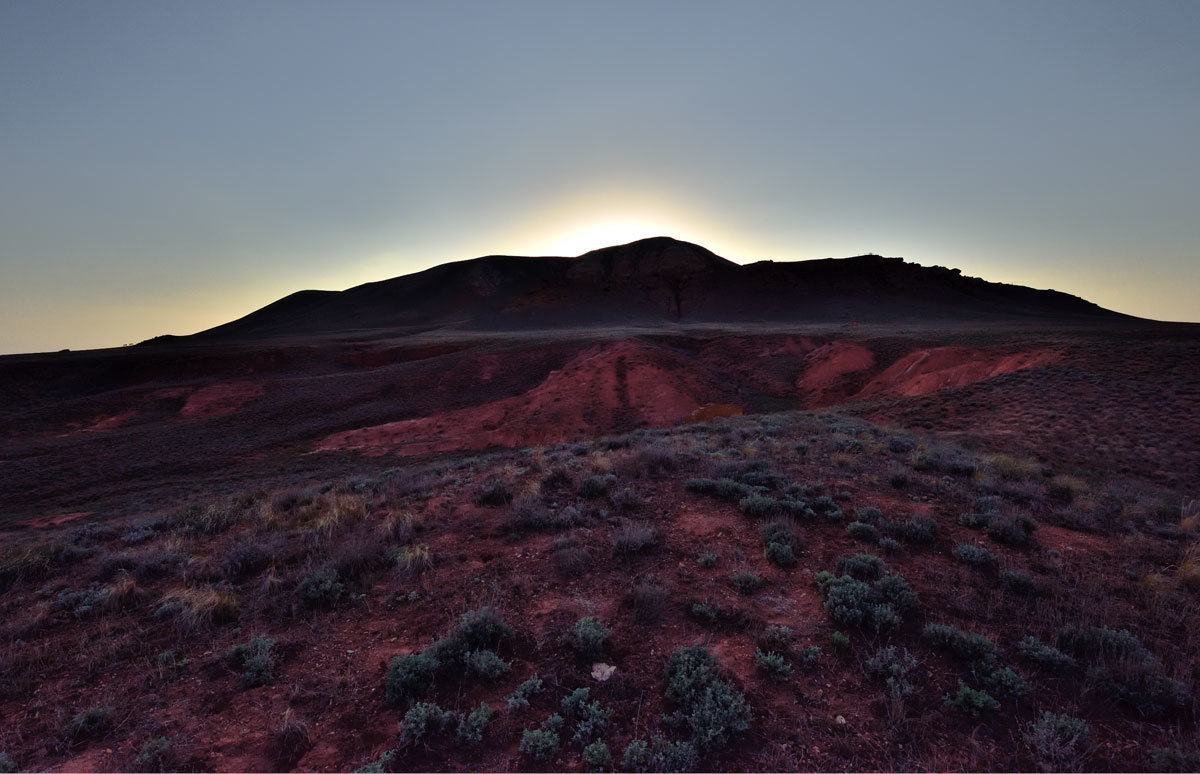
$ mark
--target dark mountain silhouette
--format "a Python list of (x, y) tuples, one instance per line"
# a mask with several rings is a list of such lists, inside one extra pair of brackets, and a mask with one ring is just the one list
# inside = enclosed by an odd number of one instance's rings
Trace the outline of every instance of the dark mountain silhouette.
[(195, 335), (199, 339), (242, 339), (382, 329), (422, 330), (445, 327), (509, 330), (619, 324), (765, 322), (829, 323), (844, 322), (1057, 320), (1096, 321), (1130, 319), (1068, 294), (963, 277), (957, 269), (922, 266), (876, 255), (795, 262), (762, 261), (746, 265), (735, 264), (700, 246), (666, 237), (658, 237), (592, 251), (576, 258), (491, 256), (440, 265), (425, 271), (338, 291), (299, 291), (242, 318)]

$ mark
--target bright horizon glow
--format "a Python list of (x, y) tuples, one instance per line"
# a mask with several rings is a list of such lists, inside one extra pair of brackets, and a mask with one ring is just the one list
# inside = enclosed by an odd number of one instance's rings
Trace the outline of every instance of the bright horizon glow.
[(837, 258), (873, 252), (997, 281), (1067, 292), (1119, 312), (1156, 319), (1200, 321), (1200, 286), (1200, 99), (1200, 3), (1183, 0), (978, 0), (806, 0), (655, 0), (380, 2), (373, 0), (210, 0), (198, 3), (13, 0), (0, 10), (0, 353), (117, 346), (163, 334), (188, 334), (235, 319), (300, 289), (338, 290), (487, 254), (568, 256), (659, 234), (693, 242), (737, 263)]

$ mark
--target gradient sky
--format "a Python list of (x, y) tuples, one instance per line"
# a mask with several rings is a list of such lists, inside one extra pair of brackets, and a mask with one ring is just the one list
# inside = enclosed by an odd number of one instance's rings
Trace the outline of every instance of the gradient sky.
[(1161, 319), (1200, 320), (1200, 2), (646, 2), (236, 2), (4, 0), (0, 5), (0, 352), (122, 345), (163, 333), (189, 333), (232, 319), (300, 288), (338, 289), (483, 254), (570, 254), (658, 233), (696, 241), (733, 260), (795, 260), (876, 252), (1000, 281), (1065, 290), (1119, 311)]

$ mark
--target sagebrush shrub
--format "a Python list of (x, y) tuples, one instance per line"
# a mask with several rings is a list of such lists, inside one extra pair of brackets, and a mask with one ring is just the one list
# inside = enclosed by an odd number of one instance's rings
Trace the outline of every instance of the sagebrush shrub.
[(868, 581), (878, 579), (884, 570), (884, 561), (875, 555), (860, 553), (852, 556), (839, 558), (836, 565), (838, 574), (848, 575), (861, 581)]
[[(141, 772), (160, 772), (173, 770), (175, 767), (171, 765), (174, 752), (174, 745), (171, 739), (167, 737), (156, 737), (145, 741), (134, 761), (134, 769)], [(0, 765), (0, 772), (4, 771), (4, 767)]]
[(227, 661), (233, 668), (242, 670), (241, 680), (243, 687), (248, 688), (268, 685), (274, 682), (273, 670), (275, 662), (273, 650), (276, 643), (274, 639), (259, 634), (244, 644), (235, 645), (227, 655)]
[(739, 593), (746, 594), (752, 594), (761, 588), (765, 582), (763, 578), (757, 574), (749, 570), (739, 570), (732, 574), (730, 578), (730, 583)]
[(1090, 733), (1087, 723), (1082, 719), (1066, 715), (1043, 711), (1037, 720), (1026, 726), (1023, 737), (1041, 767), (1047, 771), (1060, 771), (1075, 767), (1081, 762), (1087, 751)]
[(1071, 656), (1050, 645), (1043, 643), (1034, 636), (1027, 636), (1019, 641), (1016, 648), (1018, 655), (1041, 666), (1057, 670), (1065, 670), (1076, 666), (1076, 660)]
[(998, 579), (1001, 587), (1008, 593), (1018, 596), (1033, 596), (1037, 594), (1038, 588), (1034, 579), (1026, 572), (1019, 570), (1006, 570), (1001, 572)]
[(945, 624), (930, 623), (924, 628), (922, 636), (936, 645), (948, 648), (959, 657), (966, 660), (977, 660), (986, 658), (997, 659), (999, 654), (995, 645), (986, 637), (976, 633), (967, 632)]
[(787, 661), (783, 653), (758, 649), (754, 653), (755, 663), (759, 670), (776, 679), (784, 679), (791, 675), (793, 668)]
[(544, 683), (541, 677), (535, 674), (519, 685), (507, 698), (506, 705), (509, 710), (521, 709), (530, 706), (529, 698), (533, 695), (539, 693), (543, 690)]
[(432, 684), (440, 664), (436, 656), (428, 650), (401, 656), (396, 656), (390, 662), (385, 681), (385, 697), (390, 704), (401, 704), (423, 695)]
[(853, 538), (866, 542), (877, 543), (880, 537), (878, 529), (874, 526), (868, 523), (860, 521), (853, 521), (847, 525), (847, 531)]
[(344, 584), (340, 582), (339, 575), (336, 569), (332, 567), (324, 567), (304, 578), (297, 586), (297, 593), (303, 602), (310, 607), (327, 607), (333, 605), (344, 592)]
[(470, 746), (477, 745), (482, 741), (485, 729), (494, 712), (487, 703), (481, 702), (475, 709), (463, 716), (459, 723), (456, 736), (459, 741)]
[(998, 560), (994, 554), (984, 547), (967, 544), (958, 544), (953, 551), (955, 558), (964, 563), (977, 568), (989, 568), (995, 565)]
[(960, 710), (974, 717), (978, 717), (983, 712), (993, 712), (999, 709), (999, 703), (986, 692), (974, 689), (960, 682), (958, 693), (953, 697), (948, 696), (944, 697), (944, 704), (948, 707)]
[(582, 758), (585, 771), (595, 773), (610, 771), (613, 762), (611, 753), (607, 745), (602, 741), (597, 740), (586, 746), (583, 751)]
[(519, 748), (519, 752), (538, 761), (548, 760), (556, 754), (560, 746), (560, 738), (558, 732), (562, 725), (562, 717), (556, 714), (550, 716), (538, 729), (527, 729), (523, 731)]
[(464, 660), (465, 664), (470, 672), (476, 675), (490, 679), (497, 679), (507, 674), (510, 669), (510, 664), (503, 659), (494, 651), (490, 649), (479, 649), (468, 653)]
[(597, 618), (589, 616), (578, 620), (572, 628), (569, 638), (569, 642), (572, 648), (581, 656), (588, 659), (598, 659), (603, 656), (604, 646), (611, 633)]
[(114, 712), (110, 707), (90, 707), (76, 715), (65, 725), (64, 734), (70, 742), (100, 737), (107, 733), (112, 727), (114, 718)]
[(735, 735), (748, 730), (752, 715), (743, 695), (728, 682), (719, 677), (716, 661), (703, 646), (691, 646), (675, 650), (668, 661), (665, 673), (667, 685), (665, 697), (677, 705), (676, 716), (691, 729), (693, 744), (702, 749), (712, 749), (727, 743)]
[(410, 743), (414, 742), (427, 741), (434, 737), (447, 732), (455, 727), (457, 719), (455, 713), (430, 702), (422, 702), (414, 705), (407, 711), (404, 717), (401, 735), (403, 740)]

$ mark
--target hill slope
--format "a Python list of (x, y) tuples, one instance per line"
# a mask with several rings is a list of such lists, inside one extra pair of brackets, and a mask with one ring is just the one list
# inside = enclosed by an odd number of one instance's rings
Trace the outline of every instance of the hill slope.
[(425, 271), (339, 291), (299, 291), (233, 322), (196, 334), (203, 339), (238, 339), (378, 329), (423, 329), (449, 327), (498, 330), (514, 330), (636, 323), (691, 322), (891, 322), (909, 320), (1112, 320), (1129, 318), (1067, 294), (963, 277), (958, 270), (925, 267), (875, 255), (785, 263), (766, 261), (740, 266), (696, 245), (661, 236), (590, 252), (576, 258), (491, 256), (440, 265)]

